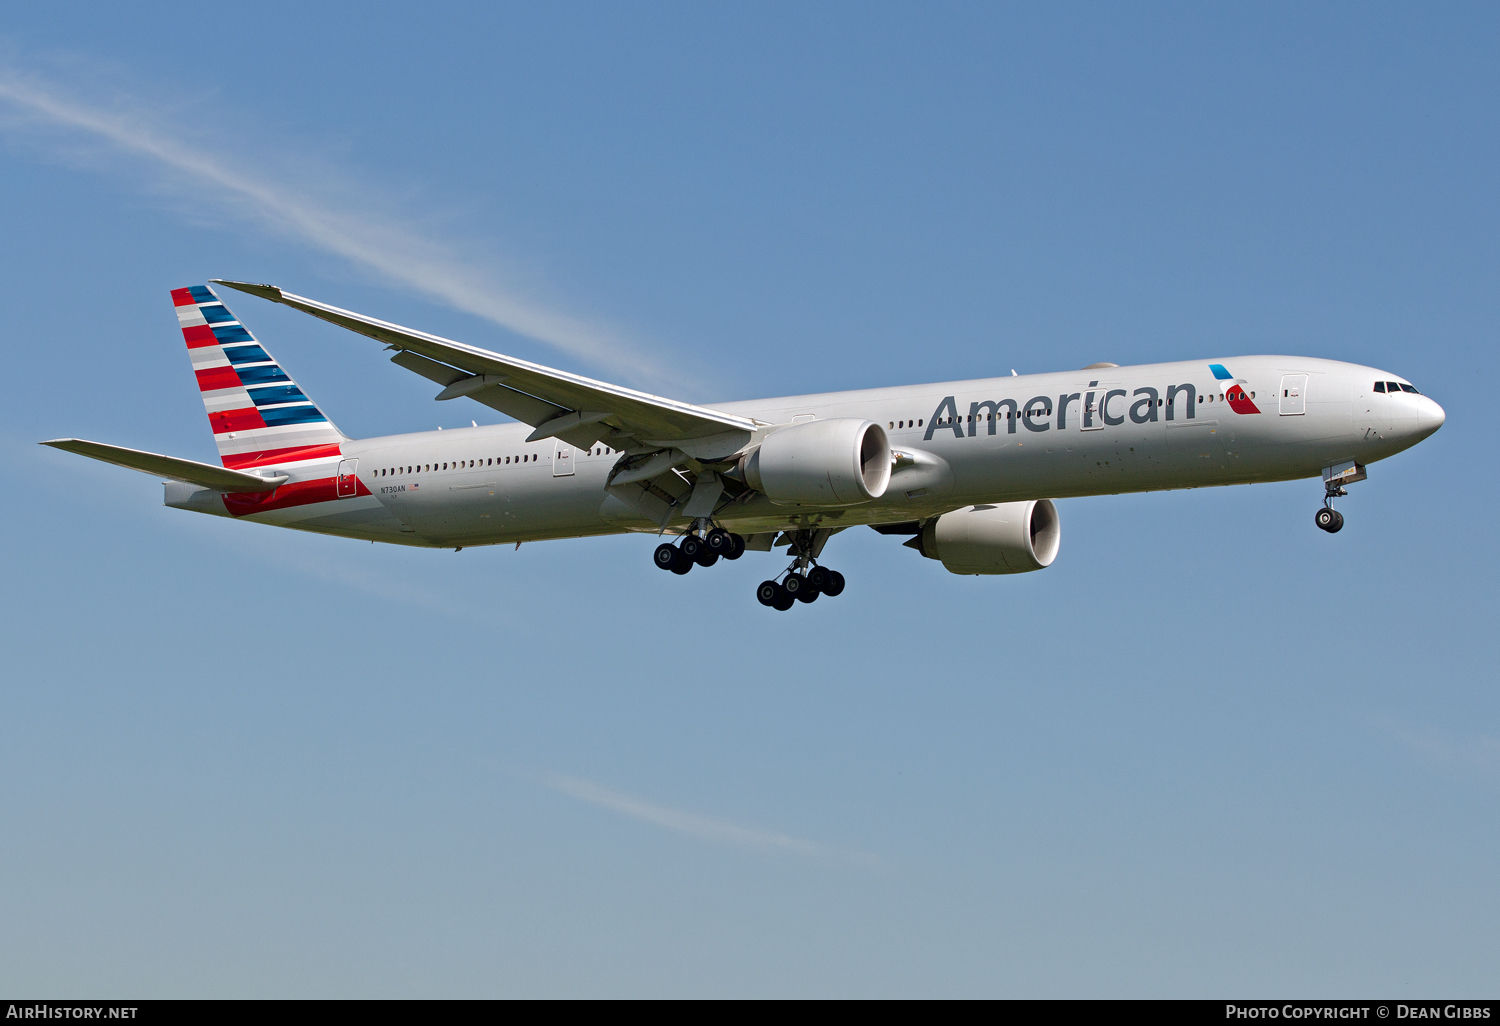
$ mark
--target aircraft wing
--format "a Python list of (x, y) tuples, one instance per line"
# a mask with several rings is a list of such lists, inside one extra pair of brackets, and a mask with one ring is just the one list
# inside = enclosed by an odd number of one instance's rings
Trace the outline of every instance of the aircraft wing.
[(197, 485), (221, 492), (242, 493), (271, 491), (289, 479), (288, 475), (262, 476), (203, 463), (80, 439), (56, 439), (39, 443), (156, 476)]
[(583, 447), (602, 441), (619, 450), (675, 449), (696, 461), (727, 457), (750, 441), (756, 421), (576, 375), (421, 332), (287, 293), (274, 286), (214, 279), (216, 283), (289, 306), (384, 343), (400, 351), (391, 361), (445, 386), (436, 398), (443, 400), (466, 395), (536, 428), (529, 441), (555, 436)]

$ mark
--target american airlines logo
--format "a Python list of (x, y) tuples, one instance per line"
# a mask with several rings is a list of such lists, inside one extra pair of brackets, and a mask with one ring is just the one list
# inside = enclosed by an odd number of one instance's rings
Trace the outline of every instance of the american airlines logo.
[[(1007, 433), (1015, 434), (1019, 425), (1030, 432), (1050, 431), (1055, 411), (1057, 430), (1068, 429), (1070, 410), (1077, 418), (1077, 429), (1085, 431), (1124, 424), (1127, 418), (1136, 424), (1175, 420), (1180, 411), (1184, 420), (1194, 420), (1201, 400), (1194, 383), (1182, 383), (1162, 389), (1144, 386), (1133, 391), (1117, 388), (1068, 393), (1056, 396), (1038, 395), (1022, 403), (1009, 399), (970, 402), (967, 416), (960, 413), (955, 396), (944, 397), (928, 422), (924, 440), (931, 440), (936, 432), (952, 430), (957, 438), (976, 436), (982, 423), (988, 435), (995, 435), (1002, 422)], [(1228, 383), (1222, 397), (1238, 415), (1261, 413), (1244, 387), (1245, 379), (1235, 379), (1222, 364), (1210, 364), (1210, 368), (1217, 380)], [(1099, 383), (1095, 381), (1089, 383), (1091, 390)]]

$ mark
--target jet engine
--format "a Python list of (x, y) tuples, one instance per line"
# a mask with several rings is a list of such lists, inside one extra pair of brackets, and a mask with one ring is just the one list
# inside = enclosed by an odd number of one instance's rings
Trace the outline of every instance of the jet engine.
[(1045, 568), (1055, 560), (1060, 544), (1060, 522), (1055, 506), (1050, 500), (1030, 500), (993, 505), (982, 504), (946, 513), (925, 524), (913, 545), (926, 557), (941, 560), (949, 572), (968, 575), (1024, 573)]
[(850, 418), (808, 421), (769, 433), (758, 448), (743, 458), (740, 465), (745, 481), (775, 504), (830, 506), (853, 505), (882, 497), (891, 478), (891, 452), (885, 429), (873, 421)]

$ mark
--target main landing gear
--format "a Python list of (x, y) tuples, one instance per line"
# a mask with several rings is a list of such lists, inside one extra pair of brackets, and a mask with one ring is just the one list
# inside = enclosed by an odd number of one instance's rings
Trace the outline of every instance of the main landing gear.
[[(821, 595), (838, 596), (845, 589), (845, 579), (841, 573), (816, 564), (813, 553), (820, 551), (831, 531), (795, 531), (790, 550), (793, 560), (781, 580), (766, 580), (757, 587), (757, 598), (762, 605), (785, 611), (798, 602), (811, 603)], [(706, 521), (696, 522), (690, 532), (682, 537), (677, 544), (662, 543), (654, 551), (654, 562), (660, 568), (682, 576), (696, 566), (711, 567), (721, 558), (734, 561), (745, 553), (746, 543), (744, 537), (713, 526)]]
[(713, 528), (703, 535), (689, 534), (684, 536), (678, 545), (664, 543), (658, 546), (654, 554), (654, 561), (659, 568), (681, 575), (688, 573), (696, 565), (707, 567), (714, 565), (721, 557), (728, 560), (737, 560), (745, 552), (745, 539), (720, 528)]
[(824, 531), (800, 530), (793, 533), (789, 550), (794, 559), (782, 579), (764, 581), (757, 587), (757, 599), (763, 605), (782, 611), (790, 609), (796, 602), (811, 603), (821, 594), (837, 597), (845, 588), (845, 579), (841, 573), (816, 564), (815, 560), (832, 532)]
[(757, 599), (763, 605), (782, 611), (789, 610), (797, 602), (811, 603), (821, 594), (837, 596), (844, 590), (845, 580), (842, 574), (821, 566), (813, 566), (804, 573), (795, 565), (788, 570), (784, 579), (779, 582), (775, 580), (764, 581), (757, 587)]

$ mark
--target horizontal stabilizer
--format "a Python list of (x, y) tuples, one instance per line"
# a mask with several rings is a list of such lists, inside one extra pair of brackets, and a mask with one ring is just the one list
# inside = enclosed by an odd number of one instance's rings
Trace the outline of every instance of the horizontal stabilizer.
[(214, 465), (79, 439), (56, 439), (39, 443), (162, 478), (189, 483), (221, 492), (243, 493), (271, 491), (289, 479), (285, 474), (265, 476), (233, 470)]

